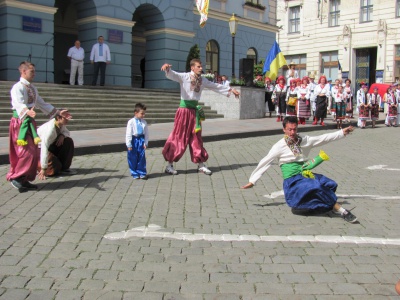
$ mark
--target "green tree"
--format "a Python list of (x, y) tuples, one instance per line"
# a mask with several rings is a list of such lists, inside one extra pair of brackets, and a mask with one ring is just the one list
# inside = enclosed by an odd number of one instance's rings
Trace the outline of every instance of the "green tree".
[(191, 60), (197, 58), (195, 59), (200, 59), (200, 50), (197, 44), (196, 44), (190, 48), (189, 53), (187, 57), (186, 64), (186, 70), (188, 73), (191, 69), (190, 68), (190, 62)]

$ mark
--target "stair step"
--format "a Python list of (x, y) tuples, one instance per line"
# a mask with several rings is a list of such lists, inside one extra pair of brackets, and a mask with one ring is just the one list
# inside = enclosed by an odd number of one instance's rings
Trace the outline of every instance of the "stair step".
[[(73, 86), (58, 84), (35, 83), (42, 98), (47, 102), (52, 104), (56, 107), (65, 107), (69, 109), (73, 115), (73, 119), (68, 125), (69, 130), (73, 131), (106, 128), (125, 127), (129, 119), (133, 117), (133, 111), (135, 103), (141, 102), (147, 105), (146, 120), (149, 124), (174, 122), (176, 111), (179, 105), (180, 93), (176, 90), (144, 89), (114, 86), (106, 87), (78, 86)], [(9, 127), (9, 122), (11, 117), (10, 96), (10, 90), (15, 82), (7, 81), (0, 81), (0, 137), (8, 136)], [(207, 119), (223, 118), (223, 116), (204, 104), (198, 103), (202, 105)], [(39, 126), (49, 120), (38, 108), (37, 113), (36, 121)]]

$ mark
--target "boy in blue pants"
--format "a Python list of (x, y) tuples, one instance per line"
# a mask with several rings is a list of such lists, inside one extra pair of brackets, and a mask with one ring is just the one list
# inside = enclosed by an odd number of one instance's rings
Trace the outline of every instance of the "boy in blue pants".
[(144, 119), (145, 114), (146, 110), (146, 106), (141, 103), (136, 103), (134, 113), (134, 118), (130, 119), (127, 124), (126, 136), (127, 156), (128, 163), (131, 175), (135, 179), (141, 179), (145, 180), (148, 178), (146, 168), (146, 163), (145, 150), (148, 145), (148, 138), (149, 138), (147, 122)]

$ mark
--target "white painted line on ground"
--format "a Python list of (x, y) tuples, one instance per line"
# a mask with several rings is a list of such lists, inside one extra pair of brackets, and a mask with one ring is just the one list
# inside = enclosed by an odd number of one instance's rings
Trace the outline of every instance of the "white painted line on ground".
[(157, 238), (172, 239), (190, 241), (223, 241), (227, 242), (236, 241), (249, 241), (258, 242), (262, 241), (273, 242), (303, 242), (326, 243), (335, 243), (339, 244), (343, 243), (350, 244), (369, 244), (392, 245), (400, 245), (400, 239), (391, 239), (367, 237), (343, 236), (336, 236), (318, 235), (314, 236), (310, 235), (286, 236), (269, 236), (247, 235), (217, 234), (196, 234), (159, 231), (163, 228), (155, 224), (151, 224), (148, 226), (143, 226), (124, 231), (112, 233), (105, 235), (104, 238), (111, 240), (118, 240), (132, 238)]
[[(391, 196), (373, 195), (369, 195), (353, 194), (355, 195), (349, 194), (337, 194), (338, 198), (364, 198), (362, 199), (369, 198), (379, 200), (385, 199), (388, 200), (400, 199), (400, 196)], [(283, 190), (279, 190), (281, 191), (277, 191), (273, 192), (269, 195), (263, 195), (263, 197), (271, 199), (273, 199), (277, 198), (281, 196), (284, 197), (284, 193)]]
[(370, 166), (365, 169), (374, 170), (381, 170), (396, 171), (400, 171), (400, 169), (390, 168), (386, 168), (387, 165), (372, 165), (374, 166)]

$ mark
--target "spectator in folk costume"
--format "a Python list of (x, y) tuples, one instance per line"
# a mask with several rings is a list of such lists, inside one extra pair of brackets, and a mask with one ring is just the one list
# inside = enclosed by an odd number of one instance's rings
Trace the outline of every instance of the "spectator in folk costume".
[(330, 86), (331, 85), (327, 84), (326, 78), (323, 74), (319, 79), (318, 84), (315, 88), (314, 90), (314, 94), (316, 98), (316, 108), (314, 120), (313, 125), (317, 125), (317, 124), (320, 119), (320, 125), (325, 126), (324, 119), (326, 118), (327, 114), (328, 98), (330, 95)]
[(268, 112), (269, 113), (269, 117), (271, 117), (272, 113), (275, 109), (275, 105), (272, 101), (272, 96), (274, 89), (274, 87), (270, 78), (269, 77), (265, 77), (264, 83), (265, 85), (265, 106), (266, 116)]
[(213, 174), (204, 163), (208, 160), (208, 154), (206, 150), (203, 146), (203, 141), (201, 135), (201, 121), (205, 119), (203, 110), (198, 104), (203, 89), (207, 88), (224, 95), (228, 97), (233, 93), (237, 98), (241, 94), (231, 87), (218, 84), (206, 80), (202, 80), (202, 62), (198, 59), (192, 59), (190, 63), (191, 72), (185, 73), (179, 73), (172, 70), (170, 64), (164, 64), (161, 69), (165, 74), (168, 79), (178, 82), (180, 85), (180, 91), (181, 97), (180, 104), (175, 116), (174, 127), (166, 142), (162, 152), (164, 158), (168, 163), (165, 172), (172, 175), (176, 175), (177, 171), (173, 167), (173, 162), (178, 162), (185, 152), (188, 145), (190, 152), (192, 162), (198, 164), (198, 171), (207, 175)]
[(70, 136), (70, 133), (66, 126), (70, 120), (57, 113), (54, 118), (42, 125), (38, 129), (38, 134), (41, 140), (40, 149), (40, 160), (38, 166), (38, 177), (40, 180), (44, 180), (49, 176), (57, 175), (61, 173), (68, 174), (73, 174), (70, 169), (74, 153), (74, 143)]
[(298, 94), (297, 79), (291, 79), (290, 87), (288, 89), (286, 99), (286, 105), (287, 103), (286, 111), (286, 115), (289, 116), (297, 116), (296, 110), (298, 99)]
[(337, 128), (342, 130), (342, 122), (346, 117), (346, 100), (348, 96), (347, 93), (343, 92), (343, 87), (339, 83), (338, 90), (334, 96), (334, 104), (336, 115)]
[(311, 73), (309, 77), (309, 84), (308, 86), (310, 94), (310, 107), (313, 116), (315, 115), (316, 103), (315, 104), (316, 98), (314, 94), (314, 90), (317, 85), (314, 81), (315, 80), (315, 76), (314, 73)]
[(368, 86), (364, 84), (362, 87), (362, 91), (361, 92), (357, 94), (357, 104), (359, 115), (358, 122), (358, 126), (364, 129), (366, 125), (366, 122), (369, 118), (369, 107), (368, 103), (369, 101)]
[(275, 105), (277, 118), (276, 121), (278, 122), (283, 121), (283, 118), (286, 114), (286, 101), (287, 91), (288, 89), (285, 83), (285, 79), (284, 76), (279, 76), (277, 79), (277, 83), (274, 88), (274, 90), (272, 96), (272, 101)]
[(13, 114), (10, 122), (9, 137), (9, 150), (10, 169), (6, 177), (11, 184), (21, 192), (37, 189), (37, 185), (29, 183), (36, 178), (39, 154), (37, 145), (41, 141), (36, 131), (35, 112), (34, 108), (38, 108), (51, 119), (57, 114), (67, 119), (72, 118), (67, 110), (58, 110), (50, 104), (46, 103), (40, 96), (36, 88), (32, 83), (35, 76), (35, 65), (29, 62), (25, 61), (19, 65), (19, 71), (21, 76), (19, 82), (14, 85), (10, 91)]
[(379, 120), (379, 113), (380, 105), (382, 101), (381, 97), (378, 92), (378, 87), (374, 87), (373, 91), (374, 91), (371, 95), (370, 93), (369, 102), (370, 112), (372, 123), (372, 128), (375, 128), (376, 121)]
[(393, 127), (397, 127), (398, 109), (398, 100), (396, 96), (396, 85), (392, 85), (392, 86), (388, 91), (386, 100), (387, 102), (387, 116), (385, 122), (386, 126), (388, 127), (392, 126)]
[[(398, 83), (400, 82), (396, 83), (396, 90), (395, 95), (396, 93), (397, 104), (400, 100), (400, 83)], [(400, 110), (397, 111), (398, 115), (396, 119), (396, 124), (398, 127), (400, 120)]]
[(387, 116), (388, 112), (387, 99), (390, 93), (391, 89), (391, 87), (389, 87), (384, 94), (382, 100), (383, 107), (383, 111), (385, 116), (385, 125), (388, 126), (388, 122), (387, 124), (388, 119)]
[(302, 80), (301, 78), (297, 78), (296, 81), (296, 87), (299, 88), (301, 86)]
[(310, 117), (311, 116), (310, 107), (310, 95), (309, 84), (309, 80), (307, 76), (302, 77), (302, 82), (301, 84), (298, 88), (298, 93), (297, 112), (297, 116), (299, 119), (299, 124), (305, 125), (306, 123), (306, 119)]
[(336, 116), (335, 97), (339, 90), (340, 82), (340, 80), (336, 78), (335, 83), (331, 88), (331, 94), (329, 106), (329, 110), (331, 113), (334, 123), (336, 120)]
[(353, 116), (353, 92), (351, 86), (351, 81), (350, 79), (346, 79), (345, 82), (345, 84), (343, 92), (345, 94), (346, 104), (346, 121), (349, 122), (350, 122), (350, 118), (354, 117)]

